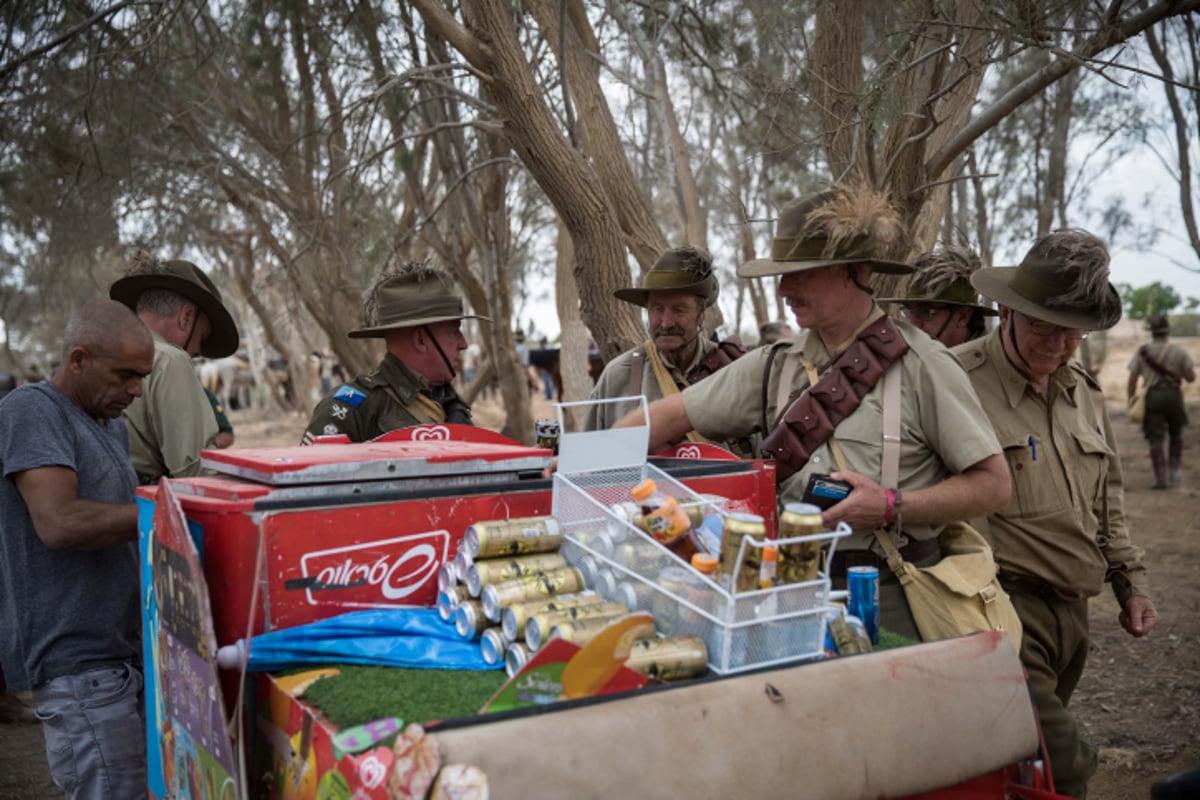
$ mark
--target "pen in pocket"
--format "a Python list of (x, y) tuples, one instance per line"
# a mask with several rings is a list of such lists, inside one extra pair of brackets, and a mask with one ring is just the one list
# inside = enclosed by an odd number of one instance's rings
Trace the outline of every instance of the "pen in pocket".
[(1037, 446), (1035, 438), (1031, 435), (1028, 439), (1028, 443), (1031, 449), (1032, 458), (1033, 462), (1037, 460)]

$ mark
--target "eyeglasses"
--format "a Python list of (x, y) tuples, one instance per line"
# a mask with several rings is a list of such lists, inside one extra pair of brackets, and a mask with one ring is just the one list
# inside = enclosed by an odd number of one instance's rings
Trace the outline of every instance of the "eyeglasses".
[(1087, 339), (1088, 331), (1060, 326), (1046, 321), (1033, 318), (1021, 312), (1018, 312), (1032, 332), (1041, 337), (1050, 338), (1059, 333), (1068, 341), (1078, 342)]
[(923, 322), (928, 321), (943, 312), (949, 310), (948, 306), (923, 304), (921, 305), (905, 305), (901, 306), (899, 313), (903, 319)]

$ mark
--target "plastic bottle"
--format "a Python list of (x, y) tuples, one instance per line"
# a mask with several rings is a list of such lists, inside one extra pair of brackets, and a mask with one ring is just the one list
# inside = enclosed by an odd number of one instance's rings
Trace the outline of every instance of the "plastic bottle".
[(771, 588), (776, 584), (776, 579), (778, 555), (778, 548), (773, 545), (768, 545), (763, 548), (762, 562), (760, 570), (760, 588), (765, 589)]
[(647, 478), (631, 490), (631, 495), (640, 507), (646, 531), (656, 540), (673, 551), (679, 557), (689, 564), (694, 554), (702, 550), (696, 543), (690, 520), (675, 498), (659, 491), (653, 479)]

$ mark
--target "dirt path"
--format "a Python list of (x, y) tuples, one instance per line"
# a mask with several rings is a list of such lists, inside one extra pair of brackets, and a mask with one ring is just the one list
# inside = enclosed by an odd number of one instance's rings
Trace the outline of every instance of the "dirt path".
[[(1200, 555), (1200, 407), (1200, 385), (1188, 391), (1195, 424), (1187, 430), (1184, 488), (1165, 492), (1150, 491), (1150, 469), (1140, 431), (1126, 420), (1122, 406), (1109, 403), (1125, 467), (1127, 514), (1136, 542), (1146, 549), (1155, 600), (1163, 619), (1151, 636), (1137, 641), (1126, 635), (1116, 622), (1118, 607), (1107, 592), (1091, 604), (1092, 646), (1088, 668), (1072, 702), (1078, 718), (1100, 751), (1100, 771), (1089, 786), (1091, 800), (1145, 800), (1154, 781), (1200, 765), (1200, 581), (1197, 577)], [(0, 800), (25, 800), (57, 796), (46, 770), (40, 727), (0, 725)], [(296, 415), (250, 415), (232, 414), (240, 446), (295, 443), (306, 421)], [(1108, 398), (1123, 398), (1125, 369), (1133, 344), (1112, 343), (1101, 379)], [(485, 406), (477, 408), (477, 421), (498, 428), (499, 409)], [(1200, 364), (1200, 340), (1185, 340), (1196, 361)], [(550, 416), (549, 407), (538, 401), (537, 416)]]

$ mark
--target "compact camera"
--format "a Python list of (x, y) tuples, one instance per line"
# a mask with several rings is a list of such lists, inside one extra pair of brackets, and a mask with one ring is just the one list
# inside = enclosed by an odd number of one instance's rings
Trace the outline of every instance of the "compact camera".
[(843, 500), (852, 490), (852, 485), (844, 481), (836, 480), (825, 474), (812, 474), (809, 479), (801, 502), (812, 504), (823, 510), (827, 509)]

